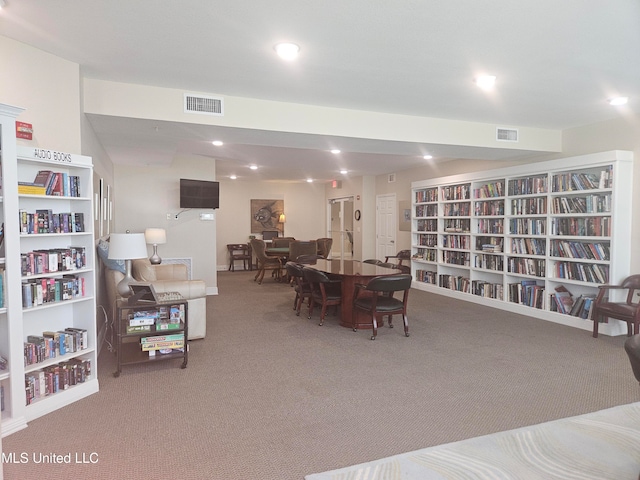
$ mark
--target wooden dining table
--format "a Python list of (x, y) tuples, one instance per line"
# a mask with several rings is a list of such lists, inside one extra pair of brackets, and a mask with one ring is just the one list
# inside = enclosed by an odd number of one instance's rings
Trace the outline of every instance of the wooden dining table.
[(356, 260), (334, 259), (327, 260), (323, 259), (318, 259), (315, 263), (306, 265), (317, 270), (340, 277), (342, 298), (341, 303), (341, 314), (340, 325), (354, 330), (361, 329), (372, 329), (372, 322), (370, 317), (360, 311), (354, 311), (353, 306), (353, 301), (355, 285), (360, 284), (366, 285), (371, 279), (377, 276), (388, 275), (396, 275), (401, 273), (400, 270), (362, 262)]

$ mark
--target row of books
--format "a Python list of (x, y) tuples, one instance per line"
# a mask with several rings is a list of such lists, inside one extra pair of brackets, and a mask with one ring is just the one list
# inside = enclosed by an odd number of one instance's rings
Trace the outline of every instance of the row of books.
[(508, 286), (508, 300), (511, 302), (520, 304), (535, 308), (542, 309), (544, 306), (544, 285), (538, 285), (535, 280), (524, 280), (517, 283), (510, 283)]
[(458, 216), (470, 216), (470, 203), (466, 202), (457, 202), (455, 203), (445, 204), (443, 210), (443, 216), (451, 217)]
[(3, 385), (0, 385), (0, 411), (4, 411), (5, 410), (4, 395), (4, 389)]
[(55, 172), (48, 170), (40, 170), (32, 182), (18, 182), (18, 194), (25, 194), (48, 195), (61, 196), (80, 197), (80, 177), (62, 172)]
[(437, 240), (437, 235), (435, 234), (421, 234), (423, 235), (418, 235), (418, 244), (424, 246), (432, 247), (436, 247), (438, 243)]
[(607, 216), (605, 217), (571, 218), (552, 218), (551, 227), (551, 235), (576, 236), (611, 236), (611, 217)]
[(81, 269), (86, 267), (86, 251), (85, 247), (79, 246), (71, 246), (73, 247), (55, 249), (39, 250), (25, 253), (21, 253), (21, 275), (25, 276), (62, 271), (71, 271)]
[(438, 231), (437, 220), (433, 219), (420, 219), (418, 220), (417, 221), (417, 231), (424, 232), (434, 232)]
[(446, 186), (442, 187), (442, 200), (466, 200), (470, 199), (470, 184), (464, 184), (460, 185), (456, 185)]
[(487, 282), (482, 280), (474, 280), (472, 282), (471, 293), (475, 295), (487, 298), (491, 298), (498, 299), (502, 300), (503, 296), (503, 285), (494, 283)]
[(527, 177), (510, 180), (508, 191), (509, 195), (524, 195), (546, 193), (548, 184), (546, 174), (545, 176), (531, 177)]
[(442, 259), (443, 263), (451, 264), (455, 265), (468, 266), (470, 265), (470, 253), (468, 252), (452, 251), (446, 250), (442, 252)]
[(55, 213), (51, 210), (38, 210), (34, 213), (30, 213), (25, 210), (19, 210), (20, 226), (20, 233), (25, 234), (63, 233), (85, 232), (84, 214), (80, 212), (71, 212)]
[(90, 360), (76, 359), (70, 359), (69, 361), (60, 363), (25, 375), (25, 382), (26, 404), (29, 405), (39, 399), (69, 388), (73, 386), (87, 381), (91, 379), (91, 364)]
[(505, 213), (503, 200), (495, 200), (489, 201), (475, 202), (474, 210), (475, 216), (501, 216)]
[(439, 277), (439, 286), (445, 288), (449, 289), (468, 293), (470, 288), (470, 282), (469, 278), (465, 277), (447, 274), (441, 274)]
[(589, 264), (559, 261), (555, 263), (554, 269), (556, 278), (560, 278), (583, 281), (586, 282), (604, 284), (608, 282), (609, 276), (609, 268), (607, 265)]
[(437, 276), (437, 272), (425, 270), (416, 270), (415, 275), (416, 281), (432, 284), (436, 285)]
[(540, 255), (545, 255), (546, 251), (546, 239), (530, 238), (511, 238), (511, 253), (517, 254)]
[(602, 213), (611, 212), (611, 194), (606, 194), (604, 195), (595, 195), (567, 197), (557, 197), (553, 199), (553, 212), (559, 214), (582, 213)]
[(510, 219), (509, 224), (511, 233), (525, 235), (544, 235), (546, 230), (546, 219), (524, 218), (517, 218), (515, 219)]
[(511, 203), (511, 215), (524, 215), (547, 214), (547, 201), (546, 197), (534, 197), (532, 198), (527, 198), (513, 199)]
[(22, 283), (22, 294), (23, 308), (30, 308), (40, 306), (49, 303), (64, 301), (85, 296), (85, 278), (71, 275), (65, 275), (60, 278), (45, 278), (26, 281)]
[(0, 308), (4, 308), (5, 306), (5, 294), (4, 290), (5, 282), (5, 270), (2, 268), (0, 268)]
[(606, 261), (610, 260), (610, 252), (609, 243), (585, 242), (570, 241), (552, 240), (551, 245), (551, 255), (557, 257), (584, 259), (588, 259)]
[(502, 234), (504, 231), (504, 224), (503, 219), (478, 219), (477, 222), (478, 229), (478, 233), (493, 234)]
[(516, 257), (509, 257), (507, 261), (508, 269), (508, 273), (514, 273), (534, 276), (541, 277), (545, 277), (545, 266), (546, 264), (544, 259), (535, 259)]
[(86, 329), (70, 327), (60, 331), (46, 331), (39, 335), (29, 335), (24, 343), (24, 358), (25, 366), (43, 362), (49, 359), (83, 350), (88, 348), (88, 333)]
[(464, 249), (470, 249), (470, 236), (466, 235), (443, 235), (442, 238), (443, 247), (447, 248)]
[(557, 174), (553, 176), (553, 192), (559, 192), (580, 190), (603, 189), (612, 187), (613, 173), (611, 164), (608, 167), (598, 173), (569, 173)]
[(438, 210), (437, 205), (433, 204), (431, 205), (415, 205), (415, 217), (438, 217)]
[(418, 259), (432, 262), (436, 262), (437, 260), (437, 250), (433, 249), (429, 249), (419, 248), (417, 253), (411, 258), (416, 259)]
[(482, 255), (476, 255), (474, 259), (474, 267), (479, 268), (497, 271), (504, 271), (504, 264), (502, 256), (490, 255), (480, 254)]
[(580, 295), (576, 300), (569, 290), (563, 286), (558, 286), (555, 293), (551, 295), (550, 310), (564, 314), (582, 318), (585, 319), (590, 319), (592, 306), (596, 296), (592, 294), (584, 295)]
[(504, 196), (504, 182), (492, 182), (484, 185), (479, 188), (474, 189), (474, 198), (483, 198), (500, 197)]
[(437, 188), (430, 188), (432, 189), (419, 190), (415, 192), (415, 199), (416, 203), (431, 202), (437, 202), (438, 198)]

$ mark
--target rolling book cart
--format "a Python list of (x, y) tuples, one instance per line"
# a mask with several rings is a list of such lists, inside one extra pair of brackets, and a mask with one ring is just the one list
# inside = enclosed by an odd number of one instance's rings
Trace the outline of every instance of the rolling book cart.
[(132, 302), (118, 299), (116, 317), (118, 323), (116, 334), (117, 368), (113, 376), (118, 377), (122, 370), (122, 366), (150, 362), (178, 359), (182, 359), (181, 368), (186, 368), (188, 360), (188, 346), (186, 340), (188, 336), (188, 299), (169, 299), (165, 300), (161, 297), (152, 301)]

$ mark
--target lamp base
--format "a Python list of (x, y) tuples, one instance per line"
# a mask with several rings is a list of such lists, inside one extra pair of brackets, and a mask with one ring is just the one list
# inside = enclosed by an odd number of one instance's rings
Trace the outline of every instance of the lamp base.
[(158, 254), (157, 251), (157, 245), (154, 244), (153, 247), (154, 249), (153, 254), (149, 259), (150, 263), (154, 265), (162, 264), (161, 263), (162, 259), (161, 258)]
[(125, 260), (125, 275), (123, 279), (117, 284), (117, 291), (120, 296), (124, 298), (128, 298), (131, 294), (130, 287), (129, 289), (129, 284), (135, 282), (135, 280), (132, 276), (132, 264), (131, 260)]

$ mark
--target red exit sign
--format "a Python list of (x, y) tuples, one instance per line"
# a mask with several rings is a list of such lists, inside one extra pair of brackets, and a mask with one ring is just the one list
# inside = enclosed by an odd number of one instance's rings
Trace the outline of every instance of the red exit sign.
[(33, 128), (32, 124), (16, 121), (16, 137), (24, 139), (32, 140), (33, 132)]

